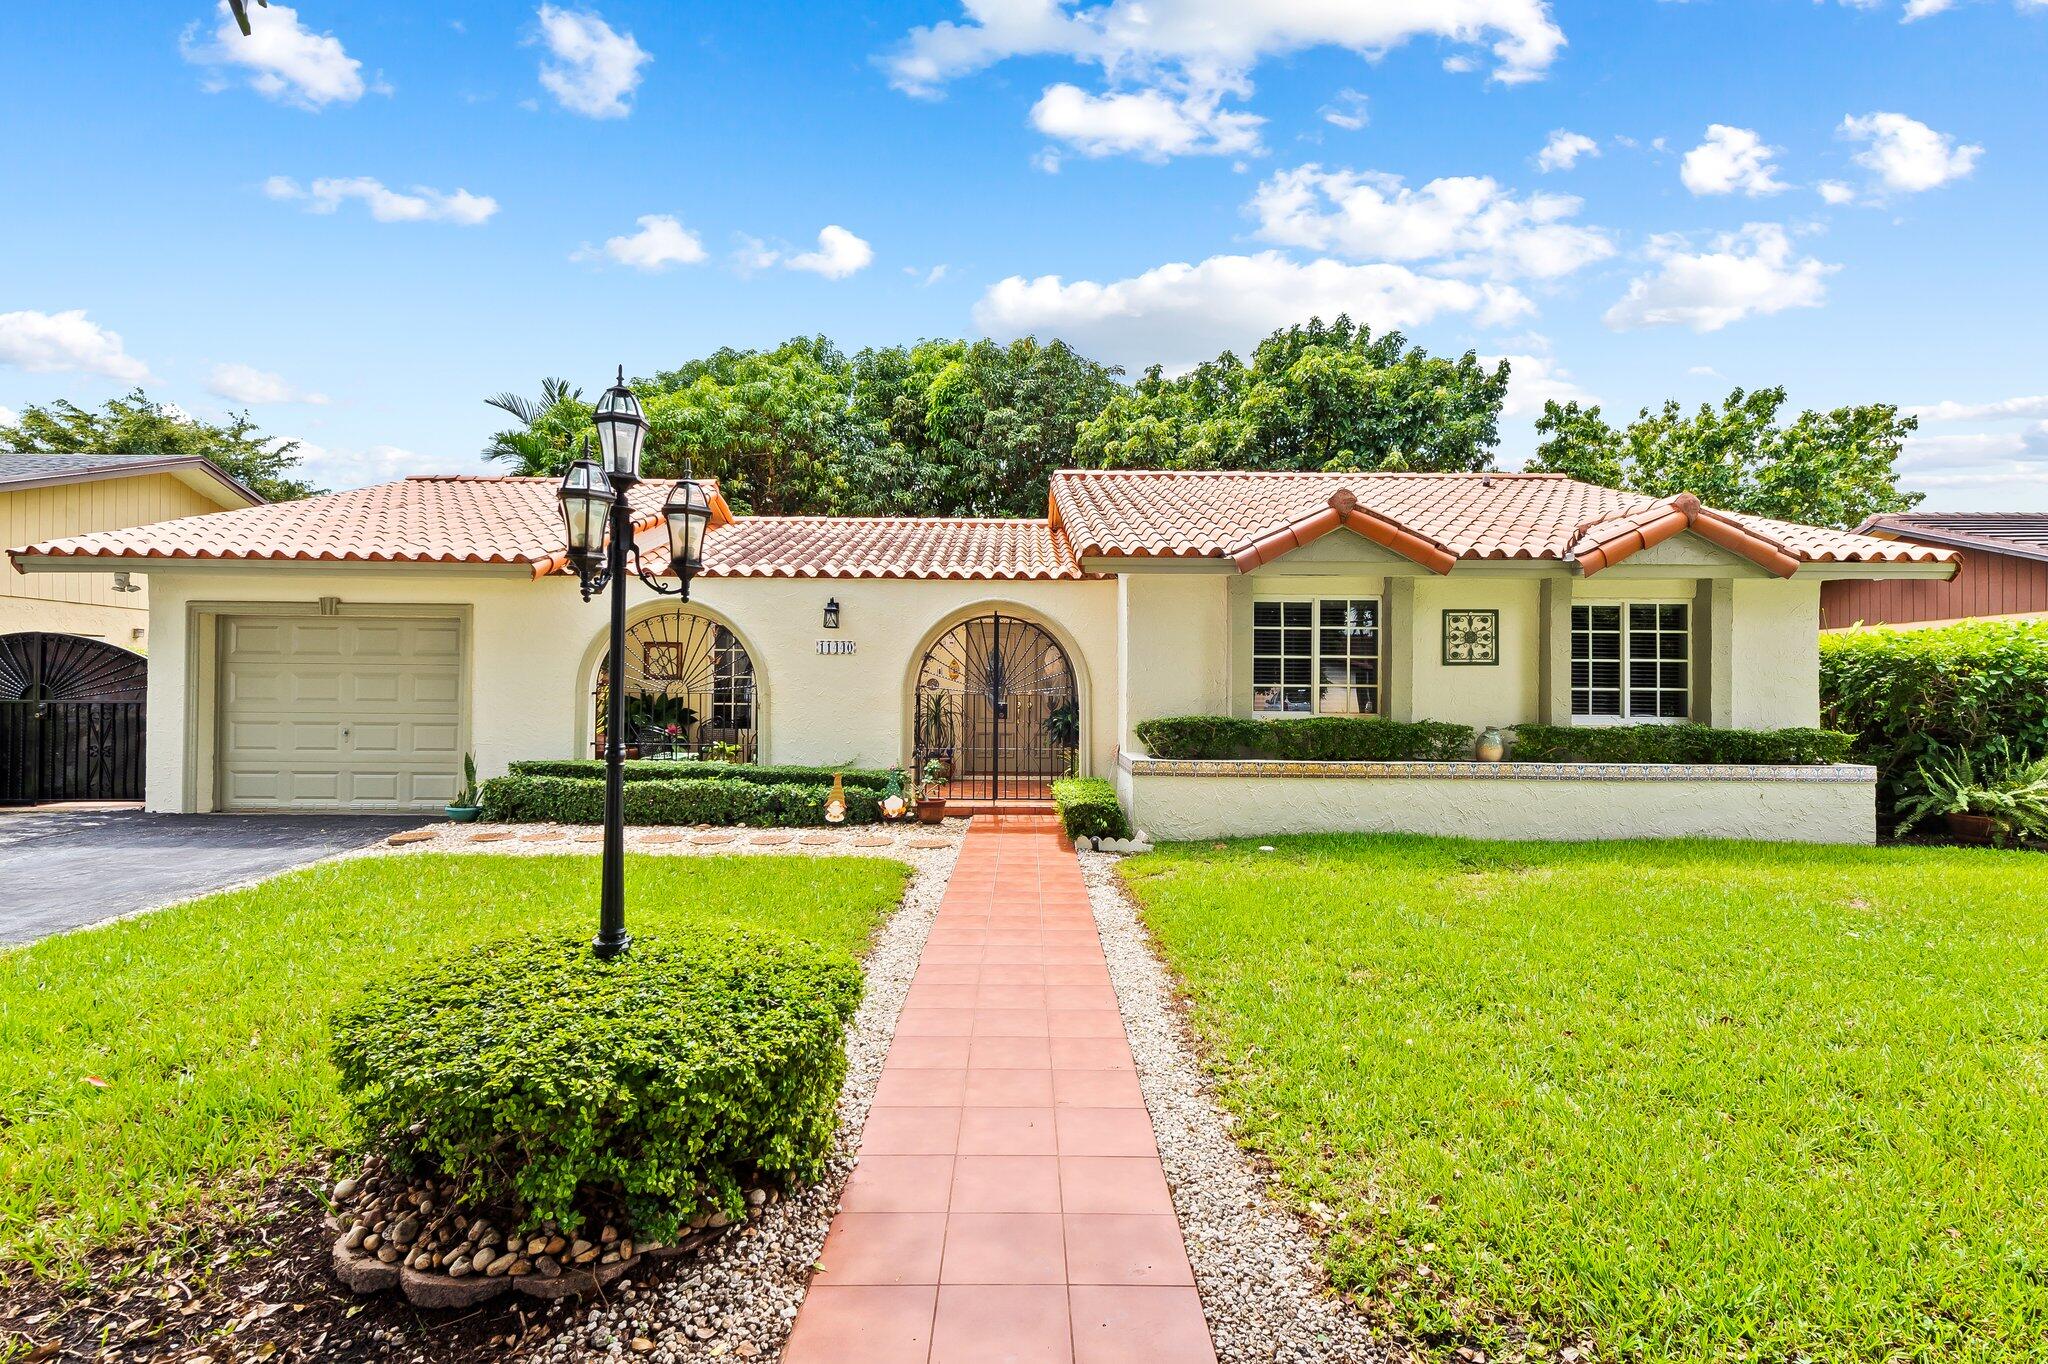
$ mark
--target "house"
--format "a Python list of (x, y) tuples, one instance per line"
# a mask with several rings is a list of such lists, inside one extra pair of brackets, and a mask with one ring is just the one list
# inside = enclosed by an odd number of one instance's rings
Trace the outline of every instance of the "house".
[(1909, 513), (1871, 516), (1858, 528), (1859, 534), (1960, 550), (1960, 568), (1951, 579), (1831, 581), (1822, 589), (1822, 629), (1836, 630), (1885, 625), (1916, 627), (1939, 626), (1973, 618), (2048, 619), (2048, 513)]
[[(263, 503), (262, 498), (204, 458), (151, 455), (0, 453), (0, 544), (13, 545), (140, 525)], [(0, 577), (0, 635), (34, 631), (93, 639), (137, 650), (147, 647), (148, 607), (145, 582), (138, 577), (122, 583), (111, 570), (58, 577), (11, 574)]]
[[(1179, 763), (1147, 756), (1134, 730), (1143, 719), (1180, 714), (1371, 714), (1483, 725), (1672, 722), (1764, 728), (1817, 724), (1817, 629), (1822, 585), (1834, 580), (1949, 577), (1954, 551), (1714, 511), (1689, 496), (1651, 500), (1548, 475), (1062, 471), (1052, 478), (1047, 516), (1030, 520), (733, 516), (718, 496), (687, 606), (629, 581), (631, 744), (646, 757), (738, 756), (778, 763), (935, 764), (950, 787), (997, 797), (1038, 794), (1064, 770), (1112, 777), (1140, 825), (1163, 837), (1347, 827), (1572, 837), (1690, 833), (1868, 841), (1874, 834), (1874, 779), (1868, 768), (1729, 769), (1521, 763), (1295, 764)], [(124, 568), (151, 580), (149, 806), (160, 810), (434, 808), (454, 794), (464, 751), (489, 775), (515, 759), (595, 753), (607, 614), (579, 598), (550, 479), (422, 477), (298, 501), (39, 542), (11, 551), (16, 567), (40, 575)], [(640, 551), (650, 571), (666, 572), (659, 508), (667, 486), (642, 483), (631, 494)]]
[[(143, 784), (143, 698), (149, 630), (146, 579), (110, 562), (89, 572), (61, 576), (0, 574), (0, 805), (55, 800), (140, 798)], [(124, 528), (263, 503), (258, 495), (203, 458), (150, 455), (0, 453), (0, 543), (12, 544)]]

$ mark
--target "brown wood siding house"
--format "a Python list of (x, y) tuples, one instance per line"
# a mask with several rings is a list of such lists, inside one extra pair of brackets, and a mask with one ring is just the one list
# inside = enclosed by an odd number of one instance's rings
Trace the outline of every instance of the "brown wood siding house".
[(1960, 570), (1950, 580), (1836, 580), (1822, 584), (1821, 628), (1844, 629), (1876, 625), (1923, 626), (1977, 618), (2023, 618), (2048, 616), (2048, 513), (1907, 513), (1871, 517), (1857, 529), (1864, 534), (1961, 550)]

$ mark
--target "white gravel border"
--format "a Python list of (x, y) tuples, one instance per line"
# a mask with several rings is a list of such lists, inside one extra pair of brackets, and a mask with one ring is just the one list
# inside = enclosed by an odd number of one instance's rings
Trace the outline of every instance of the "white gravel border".
[(1385, 1364), (1408, 1356), (1375, 1335), (1364, 1318), (1329, 1291), (1314, 1240), (1295, 1215), (1268, 1198), (1267, 1183), (1232, 1139), (1230, 1119), (1218, 1104), (1183, 1023), (1169, 975), (1154, 950), (1117, 872), (1118, 856), (1082, 851), (1078, 856), (1182, 1230), (1220, 1364), (1345, 1361), (1349, 1364)]
[[(549, 1339), (506, 1351), (505, 1361), (653, 1360), (659, 1364), (716, 1359), (776, 1360), (788, 1336), (849, 1173), (904, 1000), (957, 858), (966, 821), (950, 821), (940, 826), (858, 826), (833, 830), (837, 843), (761, 845), (745, 841), (764, 830), (729, 830), (739, 838), (713, 847), (690, 843), (687, 836), (705, 830), (637, 828), (627, 830), (628, 852), (680, 856), (796, 855), (881, 857), (910, 864), (914, 873), (899, 907), (884, 923), (865, 960), (866, 992), (847, 1034), (848, 1073), (839, 1099), (839, 1139), (824, 1180), (799, 1196), (772, 1204), (757, 1218), (696, 1255), (655, 1271), (659, 1280), (648, 1287), (622, 1279), (602, 1301), (551, 1307), (544, 1317), (555, 1327)], [(532, 855), (600, 852), (601, 844), (573, 841), (590, 826), (472, 825), (437, 826), (435, 839), (394, 847), (381, 843), (357, 855), (413, 855), (421, 852)], [(572, 839), (537, 842), (517, 838), (473, 844), (468, 835), (507, 828), (528, 832), (540, 826), (567, 829)], [(933, 835), (950, 840), (944, 849), (913, 849), (908, 841)], [(854, 847), (851, 839), (872, 835), (892, 838), (887, 848)], [(682, 833), (681, 842), (646, 843), (647, 834)]]

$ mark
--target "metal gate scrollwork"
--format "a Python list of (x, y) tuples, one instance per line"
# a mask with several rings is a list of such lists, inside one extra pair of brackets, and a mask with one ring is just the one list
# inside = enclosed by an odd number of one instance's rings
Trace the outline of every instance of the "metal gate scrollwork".
[(1080, 713), (1075, 675), (1065, 651), (1044, 628), (1028, 620), (992, 612), (952, 626), (927, 652), (920, 664), (915, 693), (914, 760), (922, 774), (942, 785), (948, 798), (1040, 800), (1046, 797), (1051, 780), (1074, 772), (1080, 742)]

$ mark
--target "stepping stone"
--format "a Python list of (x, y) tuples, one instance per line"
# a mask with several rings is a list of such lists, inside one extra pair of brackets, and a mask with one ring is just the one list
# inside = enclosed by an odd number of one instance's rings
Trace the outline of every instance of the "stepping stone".
[(530, 832), (520, 835), (521, 841), (540, 842), (560, 841), (567, 836), (563, 831), (544, 829)]
[(693, 836), (690, 841), (694, 844), (705, 846), (713, 846), (727, 844), (736, 841), (738, 835), (731, 832), (718, 831), (714, 832), (699, 833)]
[(800, 844), (814, 846), (837, 845), (841, 840), (838, 835), (826, 833), (814, 833), (803, 835), (797, 840)]
[(671, 831), (648, 833), (637, 840), (645, 845), (663, 845), (677, 843), (683, 841), (684, 836), (680, 833)]
[(794, 841), (795, 835), (785, 832), (771, 832), (754, 835), (750, 841), (757, 845), (777, 846), (789, 844)]
[(955, 846), (953, 840), (940, 837), (918, 837), (907, 840), (906, 844), (908, 848), (925, 850), (949, 848)]
[(850, 841), (850, 846), (865, 848), (881, 848), (893, 846), (894, 840), (889, 837), (870, 835), (855, 838)]
[(588, 833), (576, 835), (574, 841), (580, 843), (596, 844), (602, 842), (604, 837), (603, 833)]
[(386, 840), (388, 845), (397, 846), (433, 841), (437, 836), (434, 830), (421, 829), (391, 834)]
[(487, 831), (471, 834), (468, 841), (472, 843), (482, 843), (508, 840), (515, 836), (514, 832), (509, 830)]

